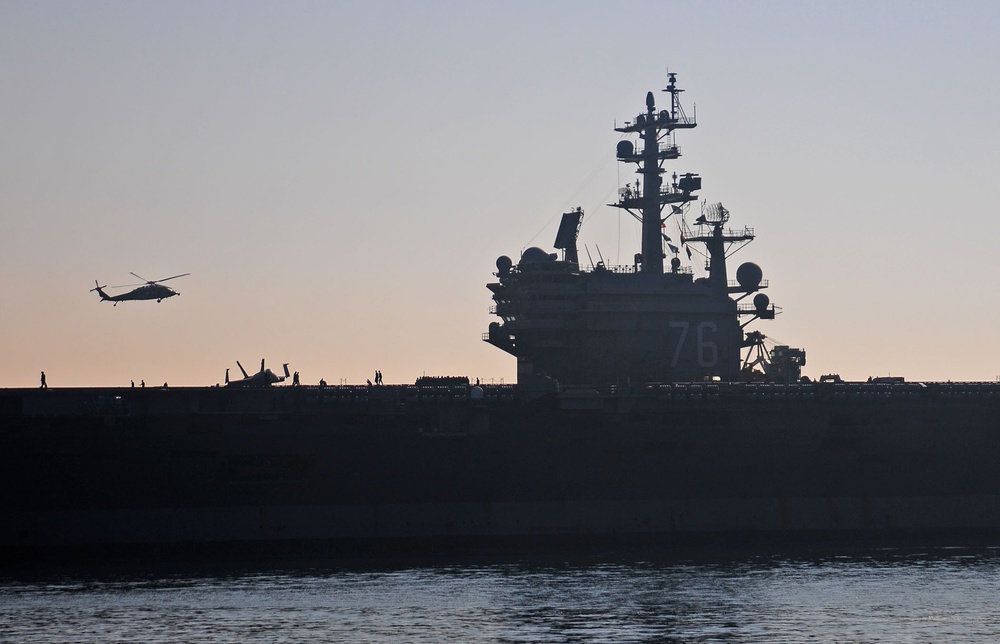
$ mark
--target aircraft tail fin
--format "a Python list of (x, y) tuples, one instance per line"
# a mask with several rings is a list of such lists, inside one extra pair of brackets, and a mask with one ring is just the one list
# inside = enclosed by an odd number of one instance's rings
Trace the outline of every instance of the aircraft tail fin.
[(100, 297), (102, 301), (106, 301), (111, 299), (102, 289), (107, 287), (101, 286), (95, 279), (95, 288), (90, 291), (96, 291)]
[(244, 378), (248, 378), (249, 377), (247, 373), (238, 360), (236, 362), (242, 373)]
[(288, 363), (283, 363), (283, 367), (285, 379), (290, 377), (290, 375), (288, 367)]

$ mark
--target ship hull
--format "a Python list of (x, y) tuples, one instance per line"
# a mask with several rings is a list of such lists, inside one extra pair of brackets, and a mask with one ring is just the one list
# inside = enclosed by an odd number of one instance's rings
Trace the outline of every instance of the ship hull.
[(935, 386), (891, 392), (858, 386), (837, 391), (817, 385), (787, 389), (735, 385), (709, 388), (696, 385), (629, 392), (576, 391), (526, 398), (499, 394), (472, 401), (462, 389), (421, 392), (411, 388), (337, 389), (293, 388), (238, 392), (222, 389), (5, 391), (0, 397), (3, 425), (0, 479), (0, 548), (117, 545), (533, 537), (752, 535), (820, 532), (893, 536), (921, 532), (1000, 532), (1000, 397), (992, 386), (959, 389)]
[(685, 539), (701, 535), (715, 535), (738, 539), (764, 536), (787, 537), (796, 534), (834, 534), (894, 537), (936, 533), (979, 535), (999, 531), (1000, 496), (883, 497), (710, 499), (695, 501), (580, 501), (485, 503), (425, 503), (312, 506), (263, 506), (197, 508), (101, 509), (4, 513), (3, 547), (37, 548), (123, 545), (248, 544), (265, 542), (407, 540), (481, 540), (488, 542), (510, 538), (581, 537), (639, 537), (655, 535)]

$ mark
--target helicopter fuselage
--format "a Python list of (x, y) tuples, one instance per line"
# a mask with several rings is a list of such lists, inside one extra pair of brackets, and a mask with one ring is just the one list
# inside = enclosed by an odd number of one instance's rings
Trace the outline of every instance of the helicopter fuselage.
[(102, 291), (99, 292), (103, 300), (115, 302), (138, 300), (155, 300), (159, 301), (180, 294), (169, 287), (157, 284), (144, 285), (126, 293), (112, 296), (106, 294)]
[[(101, 286), (95, 279), (95, 288), (90, 290), (97, 292), (102, 301), (111, 301), (116, 304), (121, 301), (144, 300), (155, 300), (159, 301), (180, 294), (176, 291), (160, 283), (166, 281), (189, 275), (189, 273), (177, 275), (159, 280), (150, 280), (129, 292), (113, 296), (108, 294), (103, 290), (107, 286)], [(134, 273), (130, 273), (140, 279), (145, 279)]]
[(145, 285), (126, 293), (109, 298), (114, 301), (137, 300), (151, 300), (153, 299), (160, 300), (180, 294), (169, 287), (157, 284)]

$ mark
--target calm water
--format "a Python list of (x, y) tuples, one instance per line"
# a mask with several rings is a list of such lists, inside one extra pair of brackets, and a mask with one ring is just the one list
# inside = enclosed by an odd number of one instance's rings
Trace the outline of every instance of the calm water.
[(210, 570), (186, 564), (147, 570), (135, 563), (113, 570), (65, 568), (0, 575), (0, 641), (11, 642), (541, 642), (994, 642), (1000, 638), (1000, 549), (956, 547), (930, 550), (885, 548), (816, 555), (758, 554), (666, 558), (642, 551), (538, 556), (511, 554), (453, 562), (441, 560), (384, 565), (309, 563), (246, 563)]

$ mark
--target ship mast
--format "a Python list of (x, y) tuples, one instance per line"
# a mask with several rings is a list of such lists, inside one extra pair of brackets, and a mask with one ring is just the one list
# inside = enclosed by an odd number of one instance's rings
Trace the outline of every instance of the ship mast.
[(694, 223), (699, 227), (699, 232), (693, 232), (685, 226), (685, 235), (687, 243), (700, 242), (705, 244), (708, 251), (709, 263), (709, 283), (715, 288), (722, 290), (728, 289), (728, 277), (726, 264), (727, 248), (733, 244), (740, 244), (733, 252), (754, 239), (754, 231), (746, 226), (742, 231), (726, 230), (725, 226), (729, 219), (729, 212), (720, 202), (703, 208), (703, 212)]
[(673, 141), (671, 134), (676, 129), (688, 129), (696, 127), (696, 119), (686, 117), (677, 97), (682, 90), (676, 87), (676, 73), (668, 73), (668, 85), (663, 91), (671, 94), (671, 109), (657, 112), (653, 92), (648, 92), (646, 98), (646, 112), (638, 115), (633, 122), (614, 129), (622, 133), (638, 133), (643, 143), (643, 149), (637, 152), (630, 140), (619, 141), (616, 156), (621, 163), (637, 163), (636, 173), (642, 177), (634, 190), (631, 186), (620, 190), (619, 201), (610, 205), (624, 209), (642, 222), (641, 272), (663, 274), (664, 261), (662, 224), (664, 220), (662, 210), (667, 203), (675, 207), (698, 198), (691, 193), (701, 188), (701, 179), (695, 174), (686, 174), (663, 187), (664, 161), (680, 157), (680, 149)]

